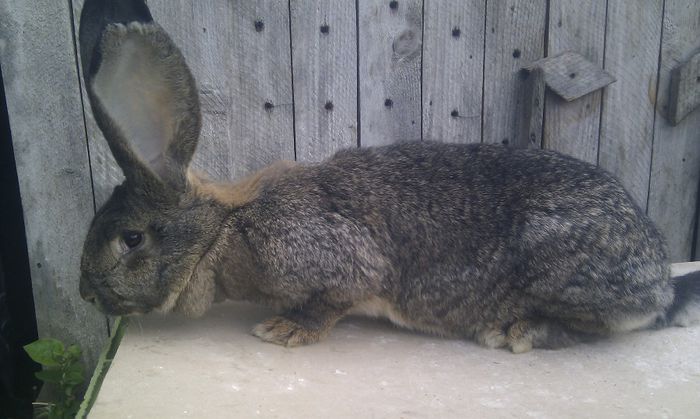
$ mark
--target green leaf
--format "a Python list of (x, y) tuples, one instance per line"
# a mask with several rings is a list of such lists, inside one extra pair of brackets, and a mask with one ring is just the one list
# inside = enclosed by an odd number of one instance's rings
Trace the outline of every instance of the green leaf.
[(58, 369), (46, 369), (35, 373), (35, 376), (39, 379), (47, 383), (60, 383), (62, 379), (63, 375), (62, 371)]
[(64, 419), (65, 415), (64, 414), (65, 410), (62, 406), (58, 405), (55, 405), (49, 412), (49, 419)]
[(46, 366), (55, 366), (59, 365), (59, 359), (64, 351), (64, 346), (59, 340), (47, 338), (48, 339), (40, 339), (23, 347), (32, 360)]
[(38, 408), (38, 412), (36, 412), (36, 419), (41, 419), (48, 418), (50, 415), (50, 408), (48, 407), (43, 407), (39, 409)]
[(65, 383), (73, 385), (81, 384), (84, 380), (84, 373), (82, 365), (77, 363), (69, 366), (65, 371), (65, 375), (64, 379)]
[(69, 359), (76, 360), (80, 359), (82, 352), (81, 354), (81, 349), (76, 345), (71, 345), (67, 348), (66, 352), (66, 356), (67, 355)]
[(69, 406), (66, 412), (67, 416), (67, 418), (72, 419), (74, 419), (76, 416), (80, 407), (80, 403), (76, 401)]

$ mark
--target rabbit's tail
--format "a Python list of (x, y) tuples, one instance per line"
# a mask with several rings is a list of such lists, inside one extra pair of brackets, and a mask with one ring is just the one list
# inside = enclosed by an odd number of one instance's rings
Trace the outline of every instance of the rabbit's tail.
[(667, 326), (679, 326), (683, 327), (698, 323), (700, 323), (700, 271), (695, 271), (682, 276), (671, 278), (674, 289), (674, 299), (671, 305), (667, 309), (665, 317)]

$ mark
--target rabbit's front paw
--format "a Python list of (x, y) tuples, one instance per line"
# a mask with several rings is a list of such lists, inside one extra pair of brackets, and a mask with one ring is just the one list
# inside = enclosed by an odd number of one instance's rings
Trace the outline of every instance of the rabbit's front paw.
[(273, 343), (288, 347), (294, 347), (318, 342), (321, 338), (322, 334), (319, 330), (309, 329), (296, 322), (281, 316), (276, 316), (257, 325), (252, 329), (252, 334), (267, 342)]

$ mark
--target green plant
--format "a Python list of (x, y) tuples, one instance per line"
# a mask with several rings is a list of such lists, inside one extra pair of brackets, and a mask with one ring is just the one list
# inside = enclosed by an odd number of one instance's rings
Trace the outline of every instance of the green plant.
[(57, 385), (59, 392), (57, 401), (53, 403), (47, 403), (43, 405), (37, 417), (46, 417), (50, 419), (56, 419), (73, 418), (79, 409), (81, 400), (80, 395), (76, 394), (80, 386), (84, 381), (84, 370), (81, 362), (81, 349), (76, 345), (71, 345), (66, 348), (63, 343), (55, 339), (40, 339), (25, 346), (25, 350), (32, 359), (43, 366), (43, 370), (36, 373), (36, 377), (48, 384)]

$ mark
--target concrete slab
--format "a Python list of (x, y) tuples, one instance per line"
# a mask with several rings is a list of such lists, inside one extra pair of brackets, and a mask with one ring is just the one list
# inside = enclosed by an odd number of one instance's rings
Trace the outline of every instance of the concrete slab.
[(609, 340), (556, 351), (537, 350), (518, 356), (504, 350), (489, 350), (465, 341), (441, 339), (398, 329), (383, 321), (355, 318), (344, 319), (324, 342), (312, 346), (289, 349), (262, 342), (248, 333), (252, 326), (273, 313), (263, 308), (242, 303), (225, 303), (214, 307), (206, 317), (194, 321), (176, 317), (147, 317), (132, 320), (89, 417), (94, 418), (234, 418), (262, 417), (309, 418), (533, 417), (537, 418), (616, 417), (700, 417), (700, 326), (634, 333)]

